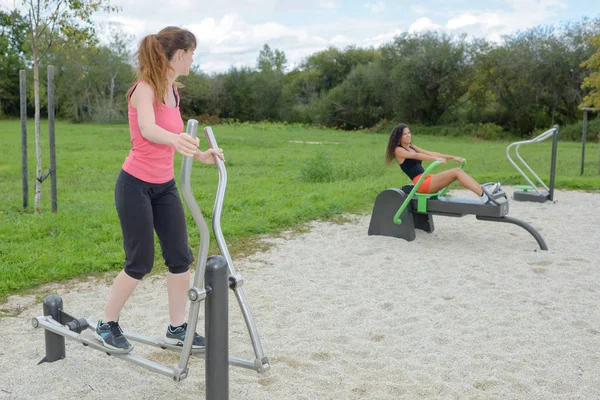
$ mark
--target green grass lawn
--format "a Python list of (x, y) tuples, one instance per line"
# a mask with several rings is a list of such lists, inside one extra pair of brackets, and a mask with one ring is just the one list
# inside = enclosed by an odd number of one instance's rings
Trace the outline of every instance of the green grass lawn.
[[(32, 123), (28, 125), (29, 210), (22, 210), (20, 121), (1, 121), (0, 127), (0, 302), (8, 295), (49, 282), (121, 269), (124, 258), (119, 224), (113, 201), (114, 182), (130, 147), (127, 125), (103, 125), (56, 123), (56, 144), (58, 191), (58, 213), (50, 213), (50, 179), (43, 183), (42, 214), (33, 214), (35, 163), (35, 148)], [(385, 167), (383, 157), (388, 135), (338, 131), (279, 124), (238, 124), (212, 127), (219, 145), (224, 149), (227, 161), (228, 183), (222, 220), (223, 233), (234, 255), (252, 252), (257, 235), (298, 227), (309, 220), (333, 218), (343, 213), (364, 213), (370, 211), (377, 193), (389, 187), (399, 187), (409, 182), (397, 165)], [(417, 129), (413, 134), (413, 141), (420, 147), (468, 158), (467, 171), (480, 181), (498, 181), (508, 184), (525, 183), (505, 157), (506, 142), (487, 142), (444, 137), (420, 136)], [(600, 178), (598, 174), (598, 143), (587, 143), (585, 176), (579, 176), (581, 151), (580, 143), (559, 142), (556, 184), (558, 188), (600, 190)], [(206, 219), (210, 221), (218, 177), (215, 167), (196, 163), (192, 175), (192, 186)], [(551, 145), (549, 141), (522, 149), (522, 154), (547, 182), (549, 173)], [(44, 170), (49, 166), (47, 124), (42, 122), (42, 147)], [(197, 250), (199, 236), (188, 213), (190, 245)], [(182, 158), (176, 154), (176, 179)], [(162, 260), (158, 256), (156, 270), (163, 270)], [(206, 150), (206, 142), (202, 136), (201, 148)], [(212, 252), (217, 251), (213, 241)]]

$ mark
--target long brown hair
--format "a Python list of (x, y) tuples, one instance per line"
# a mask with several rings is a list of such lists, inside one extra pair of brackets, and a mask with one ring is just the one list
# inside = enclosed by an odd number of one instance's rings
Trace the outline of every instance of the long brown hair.
[(391, 132), (386, 150), (386, 164), (389, 165), (395, 158), (395, 149), (399, 146), (401, 142), (401, 138), (404, 130), (408, 126), (405, 124), (399, 124), (393, 128), (392, 132)]
[[(154, 90), (156, 104), (160, 104), (168, 89), (167, 71), (173, 70), (169, 62), (173, 57), (174, 53), (178, 50), (190, 51), (196, 48), (196, 39), (194, 34), (187, 30), (172, 26), (163, 29), (157, 34), (152, 34), (143, 38), (136, 54), (139, 65), (136, 71), (136, 82), (143, 80), (149, 84)], [(135, 87), (134, 84), (129, 90), (127, 94), (128, 99)]]

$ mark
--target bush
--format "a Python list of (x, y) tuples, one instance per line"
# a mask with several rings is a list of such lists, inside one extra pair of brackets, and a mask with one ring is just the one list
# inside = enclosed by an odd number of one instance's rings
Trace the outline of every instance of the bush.
[[(511, 138), (511, 134), (505, 131), (502, 127), (492, 123), (484, 123), (480, 124), (452, 124), (431, 126), (421, 125), (416, 125), (409, 124), (412, 131), (420, 135), (442, 136), (455, 137), (468, 137), (486, 140), (499, 140)], [(389, 134), (391, 131), (399, 122), (393, 122), (385, 119), (369, 130), (371, 132)]]
[[(577, 141), (581, 141), (582, 137), (583, 129), (583, 122), (581, 121), (577, 123), (559, 127), (559, 139), (562, 140)], [(600, 118), (597, 117), (593, 119), (588, 119), (586, 140), (594, 142), (598, 140), (597, 134), (598, 136), (600, 133)], [(592, 113), (588, 113), (588, 118), (595, 115)], [(538, 134), (543, 132), (540, 131)]]
[(210, 126), (212, 125), (216, 125), (221, 123), (221, 119), (217, 116), (213, 115), (204, 114), (191, 118), (198, 120), (198, 122), (202, 125)]
[(330, 158), (325, 152), (321, 151), (316, 153), (315, 157), (304, 166), (300, 171), (300, 180), (309, 183), (316, 183), (331, 182), (335, 180), (334, 168)]

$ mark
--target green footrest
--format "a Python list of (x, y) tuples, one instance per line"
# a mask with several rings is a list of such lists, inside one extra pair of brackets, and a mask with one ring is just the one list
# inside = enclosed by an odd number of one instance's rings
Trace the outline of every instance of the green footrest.
[(514, 188), (518, 190), (522, 190), (526, 192), (529, 190), (533, 190), (536, 189), (532, 186), (528, 185), (515, 185)]

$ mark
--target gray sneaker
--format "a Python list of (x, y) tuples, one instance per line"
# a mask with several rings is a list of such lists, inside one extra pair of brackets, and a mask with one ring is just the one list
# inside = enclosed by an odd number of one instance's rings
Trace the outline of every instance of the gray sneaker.
[[(169, 344), (175, 345), (182, 346), (186, 336), (187, 330), (187, 323), (182, 324), (184, 325), (175, 328), (169, 325), (165, 337), (165, 342)], [(197, 333), (194, 333), (194, 339), (192, 344), (192, 348), (200, 349), (205, 347), (205, 339)]]
[(495, 183), (492, 185), (487, 184), (481, 186), (482, 190), (481, 200), (483, 204), (492, 204), (494, 203), (491, 197), (496, 190), (497, 190), (498, 184), (499, 183)]
[(486, 188), (487, 193), (489, 193), (489, 195), (493, 195), (495, 192), (499, 190), (501, 186), (499, 182), (494, 182), (493, 184), (487, 187)]
[(103, 343), (106, 347), (117, 350), (130, 351), (134, 348), (133, 347), (124, 336), (122, 330), (117, 322), (111, 321), (104, 323), (100, 320), (99, 320), (95, 331), (95, 335), (97, 339)]

